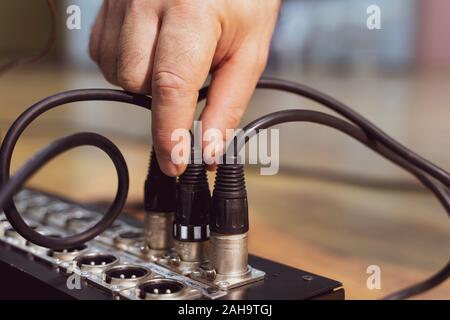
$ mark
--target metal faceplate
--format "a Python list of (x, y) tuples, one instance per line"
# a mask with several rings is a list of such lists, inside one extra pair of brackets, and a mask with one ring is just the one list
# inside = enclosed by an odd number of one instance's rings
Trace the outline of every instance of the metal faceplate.
[[(104, 290), (111, 292), (115, 298), (138, 299), (217, 299), (227, 294), (224, 288), (220, 288), (213, 283), (207, 283), (192, 278), (184, 271), (165, 264), (170, 253), (146, 249), (142, 230), (121, 221), (116, 223), (109, 229), (82, 247), (68, 250), (54, 251), (30, 243), (13, 230), (2, 213), (0, 224), (0, 240), (11, 246), (50, 264), (67, 275), (74, 274), (78, 275), (86, 282)], [(97, 222), (100, 217), (100, 213), (32, 190), (23, 190), (14, 198), (16, 203), (27, 223), (35, 225), (37, 231), (44, 234), (58, 235), (62, 237), (81, 232), (91, 225)], [(94, 260), (91, 261), (92, 265), (85, 266), (77, 264), (77, 258), (88, 256), (93, 259), (97, 256), (112, 255), (116, 260), (113, 266), (106, 263), (96, 265)], [(107, 281), (105, 276), (109, 270), (118, 266), (123, 266), (124, 273), (113, 281)], [(127, 278), (125, 273), (136, 267), (141, 267), (149, 272), (141, 277)], [(154, 285), (145, 287), (156, 287), (153, 292), (143, 294), (140, 286), (153, 279), (166, 279), (162, 281), (153, 281)], [(161, 293), (157, 288), (158, 284), (180, 288), (174, 293), (168, 289)], [(182, 282), (182, 287), (175, 285)]]
[[(12, 229), (4, 214), (0, 212), (0, 269), (4, 267), (22, 273), (26, 271), (38, 279), (37, 268), (43, 274), (47, 272), (41, 265), (53, 272), (45, 276), (52, 279), (63, 277), (68, 281), (70, 276), (74, 275), (80, 278), (83, 286), (99, 293), (74, 293), (66, 289), (66, 280), (55, 282), (64, 283), (56, 289), (79, 299), (108, 297), (114, 299), (144, 300), (191, 299), (307, 299), (326, 296), (344, 298), (344, 293), (339, 282), (250, 255), (248, 272), (235, 277), (225, 277), (212, 273), (207, 264), (203, 265), (182, 262), (173, 260), (173, 253), (148, 249), (144, 243), (142, 224), (132, 219), (124, 217), (114, 223), (112, 227), (81, 247), (58, 251), (53, 251), (28, 242)], [(81, 232), (100, 218), (101, 213), (95, 209), (83, 206), (60, 197), (26, 189), (17, 194), (14, 200), (19, 211), (27, 223), (43, 234), (62, 237)], [(1, 280), (13, 284), (17, 281), (6, 277)], [(49, 280), (40, 280), (45, 283)]]

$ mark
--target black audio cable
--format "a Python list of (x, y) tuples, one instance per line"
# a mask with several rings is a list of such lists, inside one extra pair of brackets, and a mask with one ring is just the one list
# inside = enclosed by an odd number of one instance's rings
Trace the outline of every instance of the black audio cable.
[[(0, 208), (4, 208), (4, 212), (14, 229), (29, 241), (44, 247), (48, 247), (54, 249), (61, 249), (75, 247), (79, 244), (94, 238), (108, 227), (112, 225), (115, 220), (120, 214), (126, 201), (129, 184), (129, 176), (125, 160), (117, 147), (108, 139), (100, 135), (93, 133), (78, 133), (57, 140), (42, 149), (12, 176), (2, 188), (0, 194)], [(79, 234), (64, 238), (48, 237), (43, 235), (29, 227), (17, 211), (14, 205), (11, 201), (12, 196), (19, 191), (25, 182), (43, 166), (53, 158), (71, 149), (80, 146), (91, 146), (99, 148), (107, 154), (111, 159), (115, 166), (118, 178), (118, 190), (115, 199), (105, 215), (91, 228)]]
[[(276, 125), (291, 122), (311, 122), (327, 126), (338, 130), (348, 135), (409, 172), (417, 178), (426, 187), (433, 193), (443, 206), (450, 218), (450, 203), (448, 191), (421, 170), (407, 162), (389, 149), (373, 140), (361, 129), (351, 124), (346, 121), (330, 115), (315, 111), (296, 109), (294, 110), (286, 110), (269, 114), (258, 119), (250, 123), (243, 129), (244, 133), (242, 139), (238, 140), (234, 146), (234, 150), (229, 150), (230, 154), (238, 152), (249, 139), (261, 130), (269, 128)], [(404, 289), (386, 296), (384, 299), (404, 299), (424, 292), (442, 283), (450, 277), (450, 260), (446, 265), (436, 273), (427, 279)], [(231, 165), (223, 164), (224, 168)]]
[[(349, 174), (329, 171), (323, 169), (305, 168), (299, 170), (297, 167), (295, 171), (290, 170), (291, 173), (327, 181), (332, 181), (338, 183), (349, 184), (361, 187), (391, 189), (397, 191), (409, 191), (420, 192), (424, 190), (416, 186), (418, 185), (401, 180), (378, 180), (371, 177), (357, 176), (350, 176)], [(34, 63), (48, 55), (54, 46), (59, 32), (57, 25), (57, 10), (53, 0), (45, 0), (49, 11), (50, 19), (50, 33), (45, 45), (42, 50), (32, 57), (28, 59), (14, 59), (5, 64), (0, 67), (0, 75), (17, 66)], [(140, 202), (127, 202), (127, 207), (132, 207), (137, 210), (145, 210), (145, 207), (148, 206), (148, 201), (144, 199), (144, 203)], [(278, 80), (262, 79), (261, 87), (272, 87), (271, 83), (264, 84), (264, 82), (273, 82)], [(206, 88), (201, 90), (200, 99), (206, 98)], [(300, 85), (291, 83), (290, 85), (298, 86)], [(103, 201), (98, 202), (103, 205)], [(285, 87), (285, 83), (281, 85)], [(308, 91), (312, 91), (308, 87)], [(203, 92), (204, 97), (201, 96)]]
[[(217, 167), (216, 181), (227, 181), (228, 187), (240, 185), (245, 191), (245, 178), (240, 174), (243, 170), (237, 170), (233, 160), (238, 157), (238, 153), (251, 136), (257, 134), (259, 130), (268, 128), (277, 124), (298, 121), (313, 122), (334, 128), (349, 135), (381, 155), (409, 172), (413, 175), (436, 196), (450, 216), (449, 185), (449, 174), (445, 171), (411, 151), (390, 137), (366, 119), (342, 103), (316, 90), (303, 85), (287, 81), (274, 79), (262, 79), (258, 84), (257, 88), (277, 89), (293, 93), (317, 102), (329, 108), (353, 122), (357, 126), (335, 117), (325, 114), (308, 110), (287, 110), (266, 115), (248, 124), (244, 129), (244, 133), (239, 140), (235, 138), (235, 143), (231, 144), (224, 157), (225, 162)], [(447, 280), (450, 275), (450, 260), (441, 270), (425, 280), (387, 296), (383, 299), (405, 299), (429, 290)], [(230, 206), (224, 209), (219, 206), (220, 201), (226, 201), (224, 197), (213, 195), (212, 224), (217, 223), (217, 217), (228, 217), (236, 214), (235, 210)], [(222, 223), (223, 227), (215, 228), (217, 233), (226, 233), (227, 225)], [(247, 209), (240, 208), (240, 216), (246, 216)], [(230, 154), (232, 158), (231, 164), (226, 161)], [(220, 221), (227, 221), (222, 218)]]
[(336, 112), (350, 121), (365, 131), (368, 136), (385, 146), (415, 166), (426, 172), (448, 188), (450, 188), (450, 175), (448, 172), (420, 156), (404, 146), (388, 135), (364, 117), (345, 104), (317, 90), (301, 84), (284, 80), (268, 78), (262, 78), (257, 85), (258, 88), (279, 90), (292, 93), (309, 99), (318, 103)]
[[(125, 202), (127, 190), (120, 181), (126, 176), (122, 173), (119, 177), (119, 184), (115, 200), (105, 216), (95, 226), (80, 234), (69, 238), (53, 239), (42, 236), (35, 232), (25, 224), (13, 203), (12, 198), (14, 192), (28, 180), (29, 176), (49, 159), (70, 148), (63, 148), (69, 142), (63, 139), (53, 143), (58, 152), (49, 147), (40, 152), (41, 163), (34, 165), (31, 159), (19, 172), (27, 172), (9, 179), (10, 164), (13, 150), (16, 143), (21, 134), (30, 123), (41, 114), (59, 105), (77, 101), (97, 100), (118, 101), (133, 104), (150, 109), (151, 103), (151, 98), (115, 90), (99, 89), (84, 89), (65, 92), (49, 97), (34, 105), (21, 115), (10, 128), (0, 150), (0, 180), (2, 187), (0, 191), (1, 206), (12, 225), (21, 235), (39, 245), (57, 249), (73, 246), (89, 240), (106, 229), (122, 209)], [(387, 135), (366, 119), (345, 105), (324, 94), (308, 87), (287, 81), (272, 79), (261, 79), (257, 88), (277, 89), (294, 93), (309, 98), (330, 108), (353, 122), (356, 126), (329, 115), (310, 113), (307, 118), (312, 115), (313, 121), (334, 127), (348, 134), (412, 173), (435, 194), (448, 211), (448, 200), (449, 174), (445, 171), (406, 148)], [(443, 281), (442, 277), (448, 277), (448, 266), (437, 275), (419, 284), (390, 296), (396, 298), (403, 298), (429, 289)], [(295, 120), (301, 110), (288, 110), (287, 113), (281, 113), (278, 119), (272, 115), (258, 119), (245, 128), (249, 131), (278, 123), (301, 120)], [(120, 158), (115, 149), (106, 147), (102, 149), (109, 154), (112, 159)], [(87, 136), (83, 139), (83, 144), (96, 145), (91, 138)], [(203, 88), (199, 93), (200, 100), (206, 96), (207, 88)], [(116, 168), (121, 167), (123, 163), (115, 161)], [(237, 170), (217, 170), (223, 173)], [(295, 111), (296, 115), (291, 119), (292, 115), (286, 116)], [(74, 143), (70, 147), (82, 145)], [(103, 144), (107, 145), (106, 140), (102, 140)], [(226, 175), (223, 181), (228, 182)]]
[(275, 125), (291, 122), (311, 122), (320, 124), (334, 128), (345, 133), (409, 172), (413, 175), (426, 187), (432, 191), (450, 215), (450, 205), (447, 191), (439, 184), (421, 170), (383, 145), (380, 144), (365, 133), (362, 129), (336, 117), (320, 112), (308, 110), (292, 109), (272, 113), (262, 117), (250, 123), (243, 128), (243, 133), (242, 138), (236, 141), (236, 145), (234, 150), (229, 150), (226, 154), (233, 154), (240, 150), (247, 141), (261, 130), (269, 128)]
[[(47, 98), (31, 107), (13, 125), (3, 143), (0, 152), (0, 206), (15, 229), (23, 236), (34, 243), (55, 249), (61, 249), (77, 245), (93, 238), (107, 228), (121, 212), (126, 200), (128, 189), (128, 171), (122, 155), (115, 145), (106, 138), (94, 133), (80, 133), (57, 140), (40, 151), (9, 179), (10, 164), (13, 150), (19, 137), (31, 121), (44, 112), (61, 104), (77, 101), (98, 100), (119, 101), (138, 105), (149, 109), (152, 101), (149, 97), (112, 90), (98, 89), (85, 89), (66, 92)], [(54, 157), (68, 150), (83, 145), (95, 146), (107, 153), (116, 167), (119, 182), (115, 199), (104, 217), (94, 226), (78, 235), (62, 239), (49, 238), (41, 235), (28, 227), (18, 212), (12, 200), (13, 196), (33, 174)], [(314, 89), (293, 82), (266, 78), (259, 81), (258, 88), (276, 89), (293, 93), (310, 99), (330, 108), (354, 123), (357, 127), (332, 116), (304, 110), (289, 110), (265, 116), (246, 126), (246, 132), (253, 134), (265, 127), (292, 121), (309, 121), (332, 127), (346, 133), (378, 153), (411, 173), (433, 192), (449, 214), (448, 189), (450, 185), (450, 178), (447, 172), (398, 143), (369, 121), (342, 103)], [(219, 165), (216, 177), (216, 187), (213, 193), (213, 211), (222, 215), (233, 213), (244, 219), (244, 225), (248, 226), (246, 203), (245, 183), (242, 166), (233, 162), (225, 165)], [(403, 299), (430, 289), (439, 284), (449, 277), (450, 262), (442, 270), (427, 280), (390, 295), (385, 299)], [(40, 53), (26, 62), (34, 62), (48, 53), (56, 40), (56, 15), (53, 1), (47, 0), (52, 19), (51, 34), (48, 43)], [(165, 207), (165, 201), (158, 202), (162, 193), (153, 190), (165, 187), (159, 182), (152, 181), (152, 190), (146, 186), (144, 205), (151, 206)], [(15, 60), (0, 67), (0, 73), (24, 62), (22, 60)], [(219, 230), (227, 228), (223, 221), (213, 214)], [(207, 87), (200, 91), (199, 100), (206, 97)], [(238, 209), (235, 205), (223, 205), (230, 201), (237, 201), (241, 203)], [(228, 223), (228, 232), (237, 224)], [(444, 189), (434, 178), (444, 185)], [(240, 197), (235, 197), (237, 189)], [(149, 171), (148, 178), (152, 177)]]
[[(133, 94), (117, 90), (103, 89), (82, 89), (59, 93), (44, 99), (33, 105), (18, 117), (8, 131), (2, 143), (0, 151), (0, 208), (4, 213), (14, 229), (26, 239), (38, 245), (54, 249), (61, 249), (74, 247), (92, 239), (109, 227), (121, 212), (126, 201), (128, 190), (128, 171), (123, 157), (115, 146), (105, 138), (93, 133), (86, 133), (79, 135), (72, 135), (54, 142), (42, 150), (34, 157), (29, 160), (14, 176), (10, 178), (11, 159), (16, 144), (20, 136), (29, 124), (45, 112), (62, 105), (69, 103), (83, 101), (116, 101), (136, 105), (147, 109), (151, 109), (151, 98), (146, 96)], [(57, 238), (47, 237), (35, 231), (27, 225), (21, 216), (12, 200), (12, 196), (24, 185), (29, 178), (49, 160), (65, 151), (83, 145), (89, 145), (97, 147), (106, 152), (114, 162), (118, 175), (119, 181), (115, 199), (103, 217), (94, 226), (79, 234), (64, 238)]]

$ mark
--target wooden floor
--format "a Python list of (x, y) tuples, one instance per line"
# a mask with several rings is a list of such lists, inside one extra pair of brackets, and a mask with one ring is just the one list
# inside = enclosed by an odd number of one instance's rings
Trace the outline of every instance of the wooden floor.
[[(276, 176), (260, 176), (257, 167), (247, 169), (251, 227), (250, 236), (250, 249), (252, 253), (342, 281), (349, 299), (375, 299), (425, 278), (445, 264), (450, 254), (450, 226), (443, 210), (431, 196), (393, 166), (350, 141), (332, 132), (307, 126), (298, 131), (291, 125), (282, 131), (281, 161), (284, 168)], [(377, 79), (339, 81), (332, 78), (315, 76), (306, 79), (313, 85), (333, 94), (352, 105), (358, 105), (357, 109), (398, 139), (445, 168), (450, 169), (450, 104), (450, 91), (444, 90), (444, 83), (450, 83), (450, 78), (439, 75), (435, 77), (426, 74), (409, 76), (405, 79), (389, 79), (373, 88), (369, 85)], [(106, 134), (117, 144), (124, 154), (129, 167), (131, 180), (130, 201), (141, 200), (150, 144), (145, 133), (148, 127), (113, 130), (120, 125), (124, 111), (115, 109), (103, 116), (88, 108), (85, 113), (69, 108), (65, 111), (52, 112), (27, 131), (17, 148), (13, 161), (15, 169), (42, 146), (61, 135), (86, 129)], [(30, 185), (65, 195), (85, 202), (111, 198), (116, 185), (113, 167), (101, 153), (86, 147), (66, 154), (55, 160), (33, 178)], [(80, 74), (73, 78), (63, 77), (58, 71), (25, 73), (20, 71), (0, 78), (0, 132), (2, 137), (14, 118), (30, 104), (52, 93), (76, 87), (106, 86), (97, 76)], [(281, 107), (298, 107), (298, 101), (265, 92), (252, 105), (246, 117), (247, 121), (272, 110), (269, 106), (275, 104)], [(382, 273), (382, 290), (369, 290), (366, 285), (367, 275), (366, 270), (369, 265), (379, 265)], [(450, 282), (447, 283), (419, 298), (450, 299)], [(145, 111), (137, 111), (125, 120), (144, 126), (148, 119)], [(323, 176), (329, 170), (339, 177)], [(399, 179), (405, 182), (407, 186), (394, 184)], [(357, 184), (337, 182), (343, 178)], [(360, 88), (352, 91), (357, 81)], [(376, 109), (383, 100), (388, 101)], [(288, 142), (298, 145), (295, 149)]]

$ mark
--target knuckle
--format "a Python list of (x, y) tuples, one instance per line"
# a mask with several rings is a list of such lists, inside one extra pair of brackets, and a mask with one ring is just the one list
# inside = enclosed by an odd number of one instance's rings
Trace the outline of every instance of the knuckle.
[(137, 64), (129, 63), (125, 61), (121, 61), (118, 66), (117, 75), (117, 80), (121, 87), (128, 91), (138, 93), (149, 93), (150, 91), (147, 85), (146, 77), (146, 73), (139, 70)]
[(157, 96), (160, 100), (168, 100), (180, 98), (184, 97), (193, 93), (193, 89), (191, 89), (187, 81), (176, 73), (168, 71), (158, 71), (153, 76), (153, 81), (152, 88), (153, 94)]
[(126, 7), (128, 12), (134, 13), (137, 14), (142, 14), (146, 12), (143, 10), (152, 9), (152, 2), (147, 0), (128, 0), (126, 3)]
[(136, 93), (148, 93), (148, 90), (146, 90), (145, 83), (145, 79), (139, 76), (136, 76), (135, 73), (128, 71), (123, 71), (123, 70), (118, 72), (118, 81), (121, 87), (128, 91)]

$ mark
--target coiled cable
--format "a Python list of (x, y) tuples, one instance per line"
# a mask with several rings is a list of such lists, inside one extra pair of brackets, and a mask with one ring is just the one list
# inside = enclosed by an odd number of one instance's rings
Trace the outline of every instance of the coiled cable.
[[(110, 141), (102, 136), (92, 133), (84, 133), (72, 135), (54, 142), (43, 149), (32, 158), (10, 179), (10, 168), (12, 155), (16, 144), (20, 136), (29, 125), (33, 121), (45, 112), (68, 103), (83, 101), (113, 101), (126, 103), (149, 109), (151, 108), (151, 98), (141, 95), (137, 95), (117, 90), (103, 89), (82, 89), (59, 93), (44, 99), (33, 105), (17, 118), (5, 136), (0, 151), (0, 207), (13, 227), (21, 236), (35, 244), (57, 250), (74, 247), (92, 239), (108, 228), (121, 213), (127, 197), (129, 181), (126, 163), (118, 148)], [(115, 166), (118, 176), (118, 186), (115, 199), (100, 221), (93, 226), (79, 234), (63, 238), (47, 237), (35, 231), (27, 225), (20, 215), (13, 201), (12, 197), (34, 173), (51, 159), (67, 150), (84, 145), (89, 145), (99, 148), (109, 155)]]

